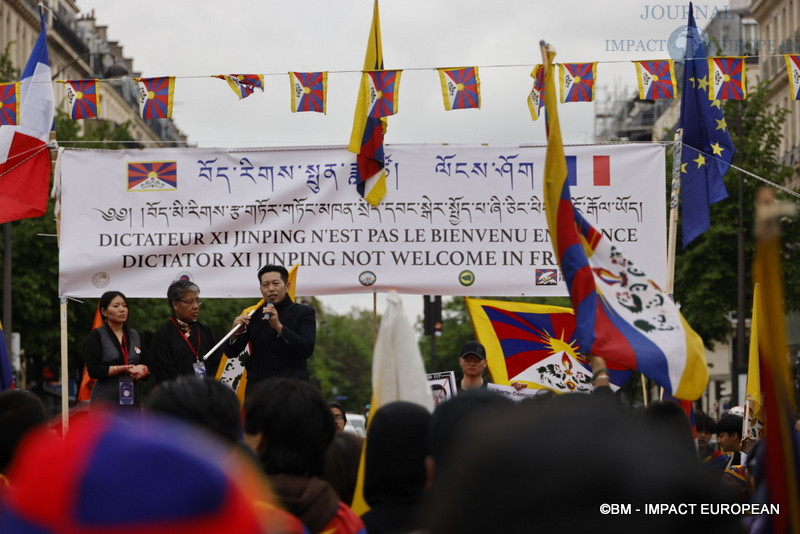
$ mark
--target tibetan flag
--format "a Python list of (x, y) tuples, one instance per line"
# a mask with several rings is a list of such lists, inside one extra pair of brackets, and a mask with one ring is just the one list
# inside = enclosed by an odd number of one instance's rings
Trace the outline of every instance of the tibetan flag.
[(480, 82), (479, 78), (478, 67), (465, 67), (461, 68), (441, 68), (437, 69), (440, 79), (444, 105), (446, 110), (480, 108)]
[(29, 59), (22, 73), (20, 84), (19, 124), (0, 127), (0, 223), (44, 215), (46, 210), (50, 175), (50, 155), (47, 146), (54, 123), (55, 101), (47, 45), (47, 36), (44, 15), (40, 13), (41, 29)]
[(800, 532), (800, 509), (797, 505), (800, 500), (800, 443), (797, 432), (793, 431), (795, 403), (793, 383), (793, 374), (789, 358), (790, 352), (787, 342), (780, 227), (779, 217), (792, 212), (783, 211), (787, 205), (776, 204), (773, 190), (763, 187), (757, 193), (755, 237), (757, 241), (753, 270), (753, 280), (760, 288), (760, 308), (758, 312), (758, 343), (760, 360), (760, 378), (765, 421), (764, 453), (764, 471), (769, 503), (780, 505), (780, 514), (771, 515), (772, 533)]
[(552, 58), (554, 54), (550, 51), (545, 74), (547, 92), (545, 102), (548, 136), (544, 175), (544, 191), (546, 214), (553, 245), (569, 291), (576, 317), (576, 339), (582, 353), (603, 357), (608, 361), (639, 372), (652, 379), (674, 397), (686, 400), (695, 400), (701, 395), (709, 382), (702, 339), (686, 323), (675, 305), (636, 264), (588, 223), (572, 203), (567, 167), (558, 119)]
[(264, 77), (260, 74), (230, 74), (228, 75), (214, 75), (214, 77), (225, 80), (234, 93), (241, 99), (248, 97), (257, 89), (264, 91)]
[[(247, 385), (247, 372), (244, 366), (244, 362), (250, 354), (250, 344), (249, 344), (241, 354), (234, 356), (229, 356), (223, 352), (215, 379), (225, 384), (235, 391), (239, 400), (240, 404), (244, 404), (244, 398)], [(297, 275), (299, 264), (296, 264), (288, 270), (288, 287), (287, 294), (292, 301), (295, 301)], [(245, 308), (240, 315), (252, 315), (256, 310), (264, 305), (264, 300), (262, 297), (255, 305)]]
[(559, 64), (560, 81), (561, 89), (561, 102), (592, 102), (594, 99), (594, 88), (596, 77), (597, 62), (591, 62), (589, 63), (575, 63)]
[[(90, 377), (86, 365), (84, 364), (83, 369), (82, 378), (77, 398), (77, 402), (89, 401), (91, 397), (91, 392), (96, 382), (96, 379)], [(103, 326), (103, 318), (100, 311), (99, 300), (91, 329), (93, 330), (102, 326)]]
[(66, 89), (68, 103), (71, 117), (75, 119), (97, 118), (100, 114), (100, 103), (98, 79), (91, 79), (89, 80), (73, 80), (64, 82)]
[[(373, 206), (377, 206), (386, 195), (386, 175), (384, 157), (384, 136), (387, 126), (386, 117), (376, 118), (369, 115), (370, 91), (370, 84), (365, 82), (363, 74), (360, 86), (350, 141), (348, 149), (357, 155), (357, 171), (356, 187), (359, 195)], [(383, 70), (383, 61), (378, 2), (375, 0), (372, 23), (368, 39), (363, 71)]]
[(654, 61), (634, 61), (635, 65), (639, 90), (639, 98), (643, 100), (650, 100), (672, 98), (677, 98), (677, 94), (675, 80), (674, 64), (673, 60), (656, 60)]
[(542, 65), (536, 65), (530, 75), (534, 79), (533, 87), (528, 96), (527, 101), (532, 120), (537, 120), (544, 105), (544, 93), (545, 89), (544, 84), (544, 70)]
[(291, 87), (291, 106), (292, 112), (311, 112), (326, 113), (326, 107), (328, 79), (328, 74), (325, 70), (324, 72), (289, 72), (289, 79)]
[(795, 100), (800, 100), (800, 55), (784, 55), (784, 57), (786, 64), (792, 98)]
[(11, 125), (15, 125), (19, 124), (20, 83), (4, 83), (0, 85), (0, 126)]
[(177, 161), (153, 161), (151, 162), (134, 162), (128, 163), (127, 186), (127, 191), (173, 191), (177, 190)]
[[(508, 385), (512, 382), (524, 382), (535, 389), (547, 389), (560, 393), (593, 391), (593, 371), (587, 359), (580, 354), (575, 335), (575, 317), (571, 309), (559, 307), (526, 303), (465, 298), (468, 310), (477, 339), (487, 349), (487, 364), (494, 383)], [(616, 389), (630, 377), (631, 372), (609, 362), (612, 388)]]
[(746, 387), (747, 421), (745, 422), (748, 432), (741, 433), (743, 437), (753, 437), (757, 439), (763, 438), (764, 417), (761, 387), (759, 345), (758, 335), (760, 326), (761, 302), (760, 286), (756, 283), (754, 287), (750, 335), (749, 356)]
[(370, 119), (378, 119), (394, 115), (398, 110), (398, 96), (400, 77), (403, 71), (397, 70), (383, 70), (381, 71), (370, 71), (362, 74), (362, 86), (366, 86), (368, 91), (369, 97), (367, 108), (367, 114)]
[(2, 324), (0, 322), (0, 391), (8, 390), (14, 388), (14, 381), (12, 369), (6, 345)]
[(157, 78), (136, 78), (133, 80), (139, 83), (139, 102), (142, 119), (171, 118), (172, 114), (175, 77), (159, 77)]
[(719, 102), (708, 100), (709, 73), (705, 49), (693, 17), (693, 9), (690, 3), (688, 15), (686, 54), (680, 116), (680, 126), (682, 130), (681, 171), (681, 207), (683, 243), (684, 247), (710, 227), (709, 206), (728, 197), (723, 179), (735, 152)]
[(715, 57), (707, 59), (710, 79), (708, 98), (711, 100), (742, 100), (746, 98), (746, 78), (745, 57)]

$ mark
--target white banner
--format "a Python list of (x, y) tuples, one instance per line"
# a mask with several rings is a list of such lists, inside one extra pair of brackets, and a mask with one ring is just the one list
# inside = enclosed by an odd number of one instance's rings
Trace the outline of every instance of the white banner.
[[(438, 145), (391, 145), (386, 147), (388, 177), (386, 199), (375, 209), (360, 198), (352, 181), (355, 156), (342, 147), (234, 150), (189, 148), (111, 151), (65, 150), (62, 162), (62, 229), (60, 255), (60, 295), (94, 298), (107, 289), (118, 289), (130, 297), (163, 297), (170, 281), (187, 276), (201, 286), (203, 297), (258, 297), (257, 269), (268, 263), (290, 266), (299, 262), (297, 295), (323, 295), (395, 290), (399, 293), (480, 296), (550, 296), (567, 294), (548, 235), (542, 190), (545, 147)], [(666, 217), (664, 148), (655, 144), (566, 146), (575, 207), (629, 257), (633, 258), (662, 287), (666, 279)]]

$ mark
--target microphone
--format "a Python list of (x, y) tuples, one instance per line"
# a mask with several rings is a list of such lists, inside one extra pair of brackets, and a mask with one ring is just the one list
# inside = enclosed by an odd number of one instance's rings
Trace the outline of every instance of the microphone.
[(267, 306), (274, 305), (274, 303), (272, 300), (268, 300), (266, 304), (263, 309), (263, 313), (262, 320), (267, 321), (270, 319), (271, 314), (266, 312), (266, 310)]

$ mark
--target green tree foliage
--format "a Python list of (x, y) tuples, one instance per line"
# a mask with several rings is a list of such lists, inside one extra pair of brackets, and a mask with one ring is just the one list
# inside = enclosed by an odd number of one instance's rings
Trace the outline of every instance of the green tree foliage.
[[(737, 310), (737, 244), (739, 213), (739, 172), (731, 167), (724, 179), (730, 198), (711, 206), (711, 228), (683, 250), (678, 242), (675, 275), (675, 298), (680, 302), (683, 315), (709, 347), (715, 342), (726, 342), (732, 332), (728, 314)], [(781, 138), (781, 127), (789, 111), (767, 105), (768, 90), (763, 82), (757, 89), (749, 92), (746, 101), (727, 101), (723, 109), (736, 152), (732, 164), (773, 182), (783, 184), (791, 174), (791, 169), (779, 164), (777, 154)], [(752, 307), (752, 257), (754, 242), (752, 237), (755, 191), (765, 183), (742, 174), (746, 261), (747, 315)], [(785, 252), (784, 265), (787, 269), (786, 284), (787, 305), (792, 310), (800, 309), (800, 278), (791, 275), (797, 271), (798, 253), (797, 222), (793, 221), (784, 228)], [(671, 161), (667, 167), (671, 174)]]

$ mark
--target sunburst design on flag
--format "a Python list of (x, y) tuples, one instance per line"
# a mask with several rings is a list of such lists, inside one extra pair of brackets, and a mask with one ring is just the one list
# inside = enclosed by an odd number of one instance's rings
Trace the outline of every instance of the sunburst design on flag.
[(745, 61), (743, 57), (719, 57), (715, 58), (708, 58), (709, 73), (712, 78), (709, 84), (709, 100), (743, 100), (746, 96), (745, 69)]
[(480, 108), (480, 84), (477, 67), (464, 67), (462, 68), (453, 68), (439, 69), (442, 84), (442, 88), (445, 99), (445, 105), (447, 110)]
[(168, 191), (177, 189), (177, 161), (155, 161), (153, 162), (128, 162), (127, 187), (128, 191)]
[(72, 119), (77, 119), (96, 118), (99, 114), (99, 100), (97, 79), (91, 79), (89, 80), (72, 80), (66, 82), (67, 94), (70, 106)]
[(172, 104), (174, 85), (174, 77), (159, 77), (157, 78), (142, 78), (138, 79), (140, 86), (139, 96), (141, 113), (143, 119), (164, 118), (170, 118), (172, 113)]
[(398, 93), (400, 76), (402, 71), (398, 70), (384, 70), (380, 71), (371, 71), (364, 73), (370, 86), (370, 95), (368, 109), (368, 116), (371, 118), (380, 118), (393, 115), (397, 112), (398, 104)]
[(675, 84), (674, 63), (672, 60), (657, 60), (653, 61), (638, 61), (634, 62), (636, 67), (639, 89), (640, 99), (653, 100), (657, 99), (676, 98)]
[(5, 83), (0, 85), (0, 125), (17, 125), (19, 122), (19, 102), (20, 90), (19, 83)]
[(594, 94), (593, 90), (596, 79), (596, 62), (591, 62), (587, 63), (573, 63), (559, 64), (559, 68), (561, 80), (561, 102), (591, 102), (594, 98)]
[(290, 72), (290, 82), (292, 85), (292, 112), (313, 112), (326, 113), (326, 106), (327, 72)]

